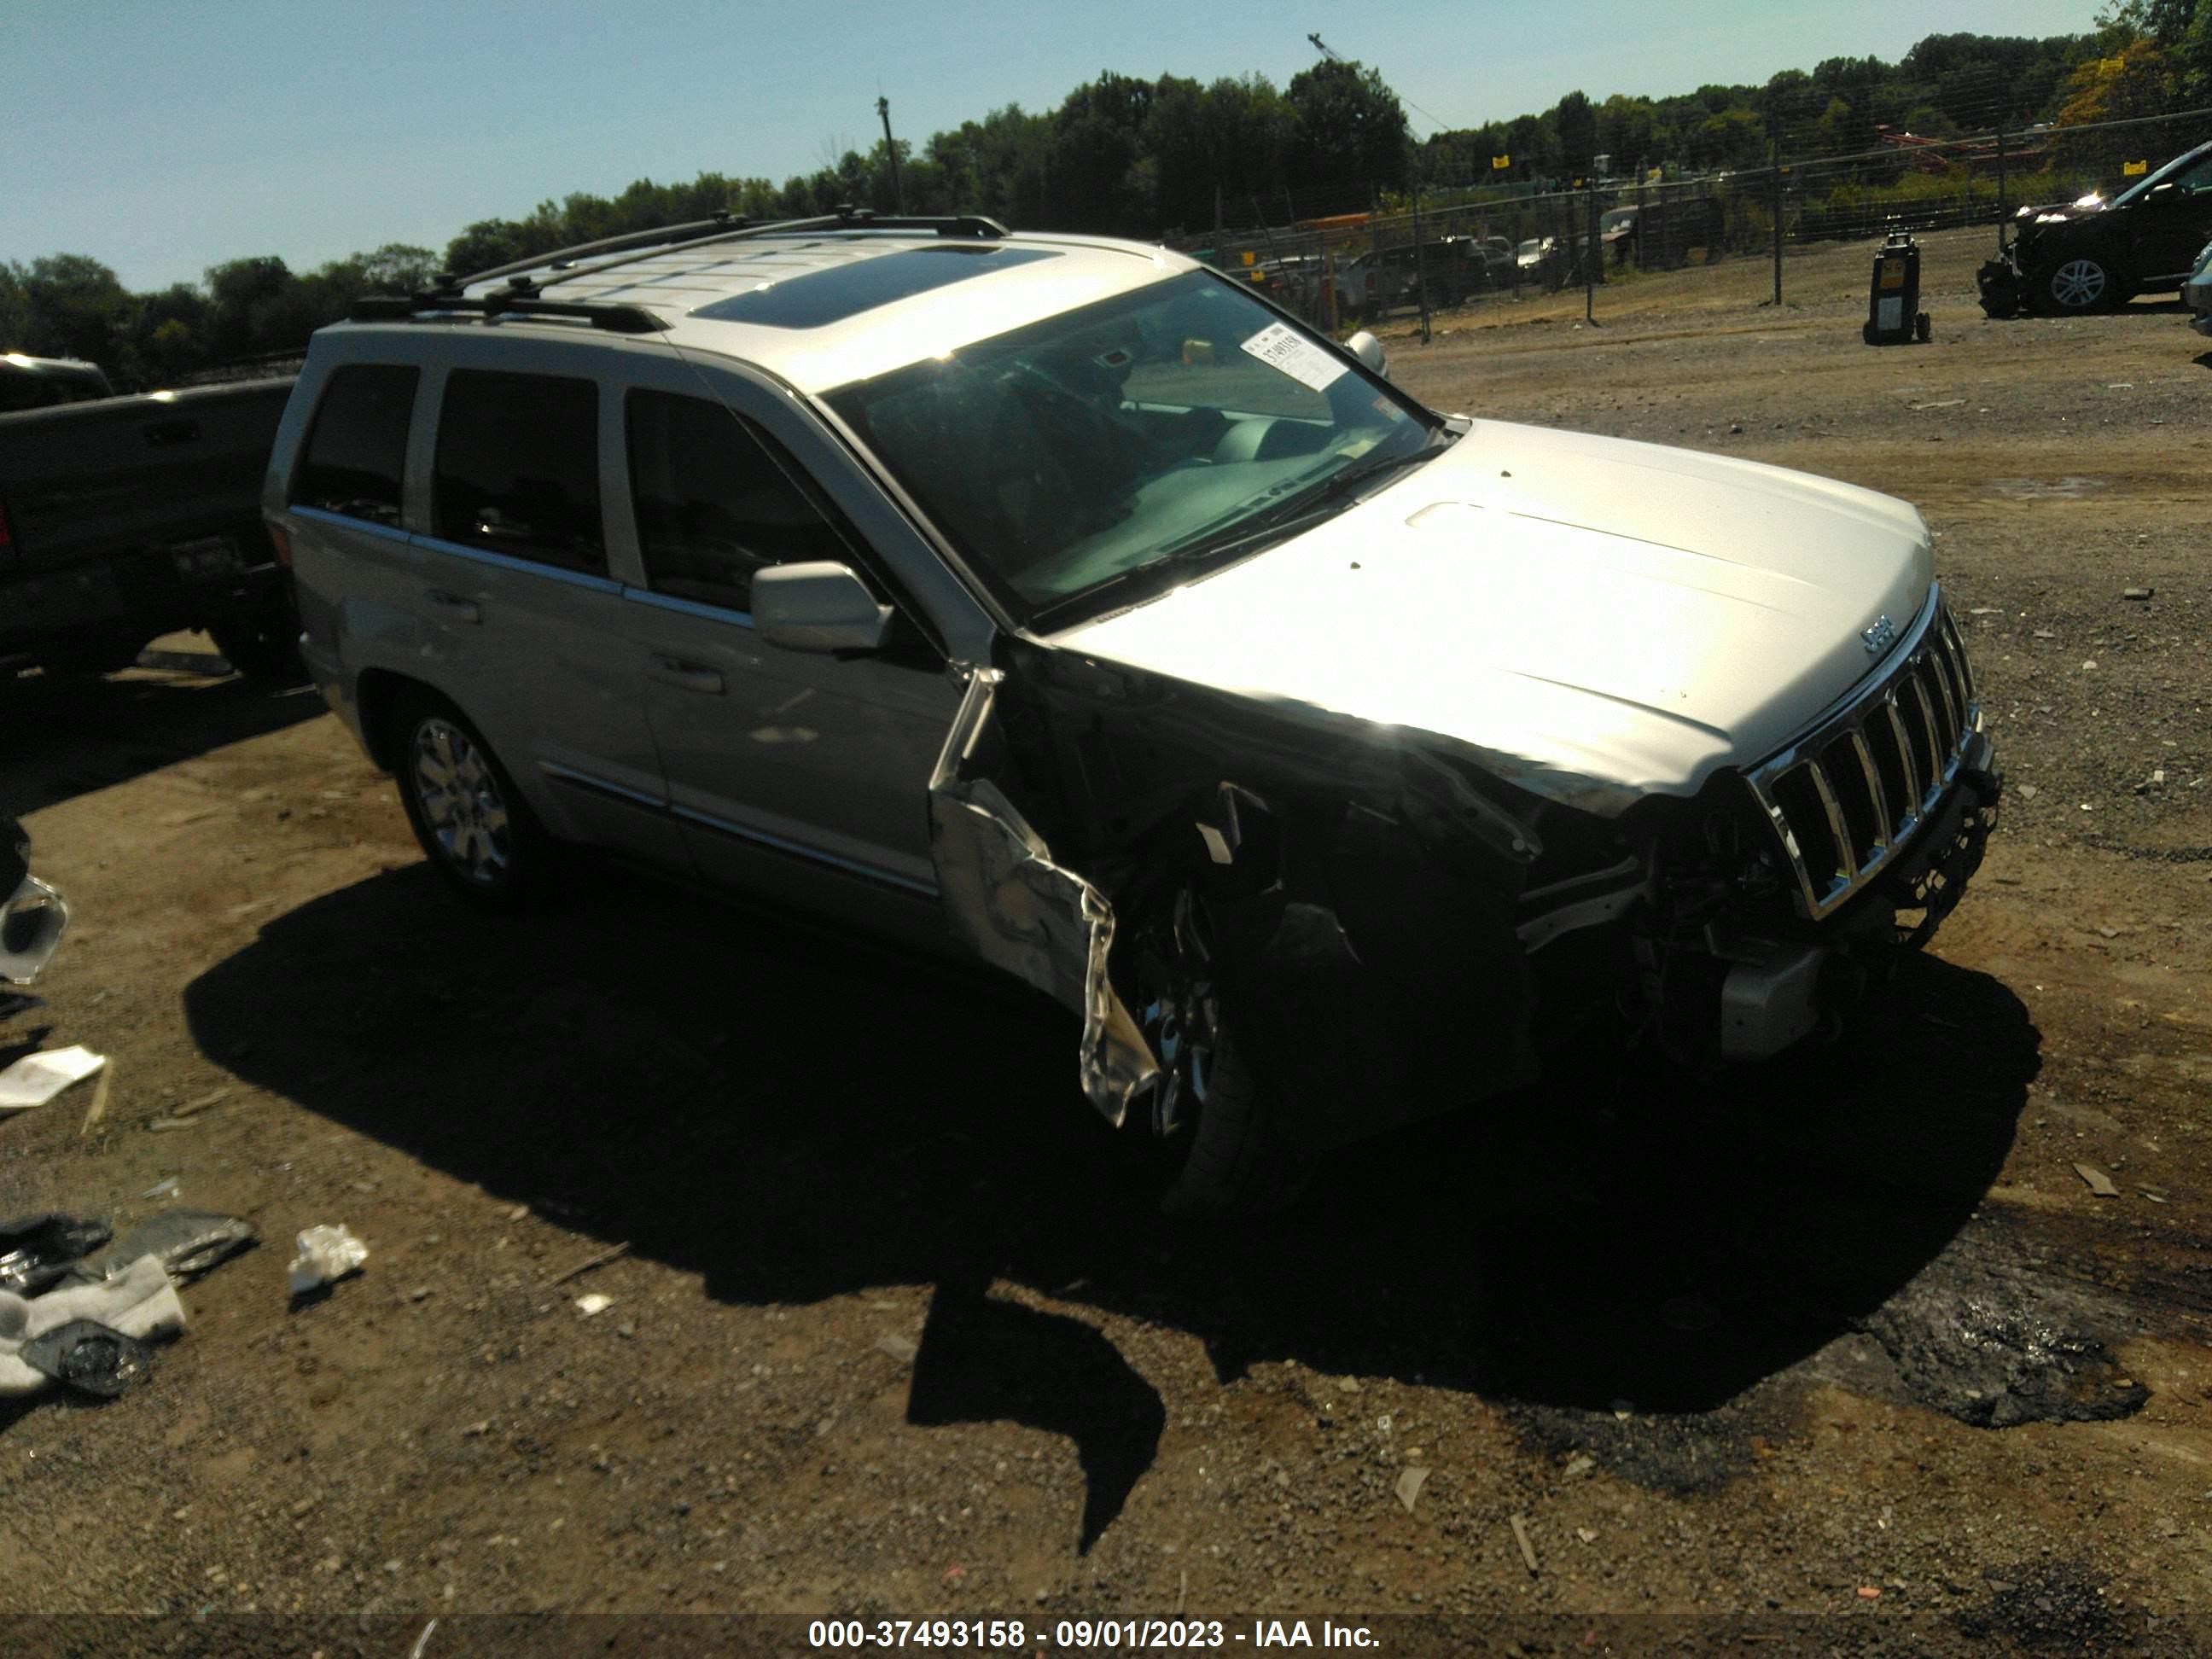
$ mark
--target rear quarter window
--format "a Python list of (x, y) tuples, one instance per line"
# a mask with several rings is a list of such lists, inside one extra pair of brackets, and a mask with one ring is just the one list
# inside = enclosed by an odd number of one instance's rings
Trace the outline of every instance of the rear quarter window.
[(396, 527), (400, 525), (404, 465), (419, 369), (410, 365), (349, 365), (335, 370), (317, 408), (292, 488), (291, 502)]
[(598, 386), (583, 379), (479, 370), (454, 370), (447, 376), (439, 424), (434, 476), (433, 534), (443, 539), (583, 573), (604, 575), (606, 569), (598, 462)]

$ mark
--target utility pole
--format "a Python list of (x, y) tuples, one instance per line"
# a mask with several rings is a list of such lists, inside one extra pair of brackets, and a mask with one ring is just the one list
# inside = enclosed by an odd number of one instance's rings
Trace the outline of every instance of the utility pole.
[(1997, 252), (2000, 259), (2004, 256), (2006, 242), (2006, 216), (2005, 211), (2007, 191), (2005, 145), (2006, 133), (2002, 117), (1996, 130), (1996, 189)]
[(894, 192), (896, 210), (901, 216), (905, 212), (902, 180), (897, 152), (891, 131), (887, 96), (878, 95), (877, 108), (883, 125), (887, 157), (890, 170)]

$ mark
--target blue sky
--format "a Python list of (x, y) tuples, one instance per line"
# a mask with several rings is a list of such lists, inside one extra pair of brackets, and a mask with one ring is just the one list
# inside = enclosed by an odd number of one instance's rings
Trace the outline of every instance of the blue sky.
[(2097, 0), (1820, 0), (1817, 4), (1764, 0), (1396, 0), (1386, 5), (1285, 7), (1279, 0), (1127, 0), (1060, 7), (1021, 0), (929, 5), (877, 0), (734, 3), (322, 3), (318, 0), (0, 0), (0, 63), (7, 73), (6, 163), (0, 178), (0, 259), (76, 252), (106, 261), (134, 289), (198, 279), (211, 263), (273, 252), (298, 270), (392, 241), (441, 247), (472, 220), (523, 214), (540, 200), (579, 190), (609, 195), (641, 175), (669, 181), (708, 170), (781, 180), (876, 136), (874, 98), (887, 94), (898, 136), (914, 141), (1009, 102), (1044, 109), (1102, 70), (1200, 78), (1261, 71), (1279, 85), (1315, 59), (1306, 33), (1379, 69), (1401, 95), (1454, 127), (1546, 108), (1569, 89), (1666, 95), (1709, 82), (1752, 82), (1836, 55), (1898, 57), (1923, 35), (1956, 31), (2039, 36), (2092, 27)]

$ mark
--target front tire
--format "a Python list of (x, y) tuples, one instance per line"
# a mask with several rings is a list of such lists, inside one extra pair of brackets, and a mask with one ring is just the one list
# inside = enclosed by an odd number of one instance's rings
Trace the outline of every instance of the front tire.
[(1314, 1162), (1283, 1140), (1274, 1096), (1247, 1067), (1225, 1018), (1214, 975), (1212, 941), (1201, 902), (1187, 889), (1176, 896), (1166, 921), (1140, 953), (1139, 1022), (1164, 1070), (1160, 1080), (1134, 1103), (1138, 1133), (1149, 1135), (1161, 1175), (1158, 1206), (1169, 1216), (1194, 1219), (1264, 1214), (1285, 1208), (1297, 1199), (1311, 1177)]
[(2063, 256), (2039, 272), (2032, 289), (2039, 303), (2052, 313), (2062, 315), (2086, 314), (2112, 310), (2127, 297), (2122, 274), (2108, 261), (2096, 255), (2076, 254)]
[(428, 861), (448, 887), (471, 902), (498, 912), (532, 908), (550, 891), (556, 848), (479, 732), (452, 702), (424, 691), (410, 696), (394, 710), (392, 725), (393, 767), (407, 819)]

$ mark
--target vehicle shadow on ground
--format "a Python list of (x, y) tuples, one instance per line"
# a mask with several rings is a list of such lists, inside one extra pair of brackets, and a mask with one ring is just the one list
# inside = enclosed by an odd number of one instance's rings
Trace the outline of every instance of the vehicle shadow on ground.
[[(277, 730), (325, 713), (326, 706), (311, 686), (275, 687), (243, 679), (134, 671), (100, 678), (53, 678), (36, 675), (0, 684), (0, 729), (4, 729), (7, 758), (0, 809), (22, 814), (121, 782), (229, 744)], [(223, 672), (219, 659), (209, 658), (212, 673)]]
[[(418, 865), (372, 878), (293, 911), (187, 987), (185, 1008), (198, 1045), (243, 1077), (502, 1197), (702, 1277), (709, 1295), (735, 1304), (802, 1303), (884, 1285), (938, 1285), (911, 1419), (1012, 1418), (1070, 1434), (1128, 1481), (1150, 1463), (1145, 1384), (1081, 1387), (1112, 1366), (1057, 1314), (996, 1321), (978, 1308), (999, 1283), (1193, 1333), (1225, 1380), (1264, 1360), (1460, 1389), (1544, 1410), (1706, 1413), (1856, 1328), (1948, 1247), (1999, 1170), (2039, 1054), (2024, 1006), (1990, 976), (1917, 957), (1842, 1045), (1705, 1084), (1601, 1051), (1544, 1085), (1343, 1153), (1296, 1211), (1261, 1222), (1179, 1226), (1153, 1212), (1130, 1152), (1076, 1093), (1073, 1022), (1013, 991), (645, 887), (544, 918), (489, 921), (462, 910)], [(1019, 1381), (1024, 1331), (1036, 1338), (1037, 1374)]]

